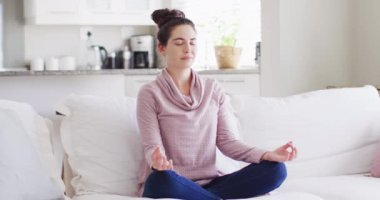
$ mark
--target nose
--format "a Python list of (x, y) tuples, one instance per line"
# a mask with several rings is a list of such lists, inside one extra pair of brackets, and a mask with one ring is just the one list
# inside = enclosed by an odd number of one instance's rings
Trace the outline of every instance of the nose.
[(185, 46), (184, 44), (184, 52), (187, 53), (191, 52), (191, 48), (192, 48), (190, 44), (188, 43), (187, 42)]

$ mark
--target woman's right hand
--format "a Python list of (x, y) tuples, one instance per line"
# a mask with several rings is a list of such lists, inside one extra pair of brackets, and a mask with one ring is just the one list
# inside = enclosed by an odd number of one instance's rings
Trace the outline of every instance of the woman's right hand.
[(152, 154), (152, 168), (159, 171), (168, 170), (173, 170), (173, 161), (170, 159), (169, 161), (167, 158), (162, 152), (161, 154), (160, 147), (156, 147)]

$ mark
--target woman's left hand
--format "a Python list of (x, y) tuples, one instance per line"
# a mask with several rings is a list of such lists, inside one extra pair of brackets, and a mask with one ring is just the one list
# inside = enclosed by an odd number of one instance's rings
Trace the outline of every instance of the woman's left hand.
[(294, 146), (293, 145), (291, 141), (287, 143), (278, 148), (273, 151), (269, 151), (263, 154), (265, 155), (262, 156), (262, 160), (265, 160), (279, 162), (283, 162), (290, 161), (297, 157), (297, 148)]

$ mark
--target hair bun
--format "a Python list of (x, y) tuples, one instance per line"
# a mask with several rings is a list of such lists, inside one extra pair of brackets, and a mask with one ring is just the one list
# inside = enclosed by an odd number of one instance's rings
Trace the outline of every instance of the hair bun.
[(181, 11), (177, 9), (173, 9), (171, 10), (167, 8), (163, 9), (159, 9), (154, 11), (151, 15), (152, 20), (157, 24), (159, 28), (169, 21), (174, 18), (185, 18), (185, 14)]

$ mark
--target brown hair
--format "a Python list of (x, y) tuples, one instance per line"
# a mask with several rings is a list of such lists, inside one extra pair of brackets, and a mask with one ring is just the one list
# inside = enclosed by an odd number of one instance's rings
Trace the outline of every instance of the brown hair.
[(195, 31), (195, 27), (193, 22), (185, 17), (185, 14), (181, 11), (177, 9), (173, 9), (171, 10), (166, 8), (164, 9), (159, 9), (154, 11), (151, 15), (152, 20), (156, 23), (159, 29), (157, 36), (158, 41), (163, 45), (166, 46), (172, 30), (177, 26), (180, 25), (190, 25)]

